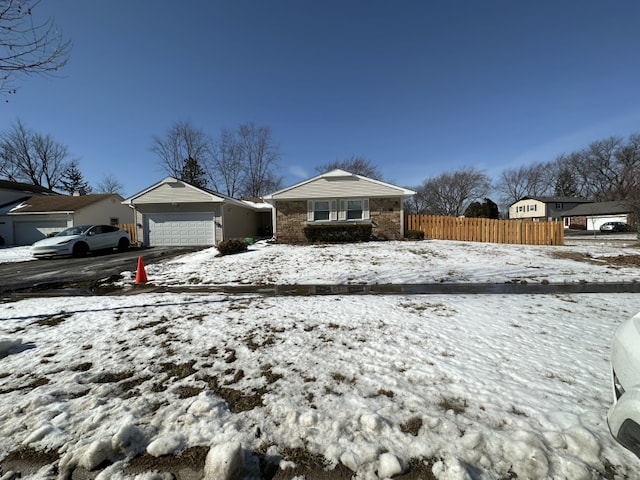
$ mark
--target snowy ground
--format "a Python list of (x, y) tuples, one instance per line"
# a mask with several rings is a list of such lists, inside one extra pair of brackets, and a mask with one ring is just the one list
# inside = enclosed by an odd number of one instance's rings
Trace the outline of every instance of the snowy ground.
[[(27, 298), (0, 303), (0, 348), (9, 354), (0, 360), (0, 459), (39, 451), (42, 468), (32, 478), (52, 478), (89, 470), (102, 479), (136, 478), (127, 467), (133, 458), (162, 458), (203, 446), (209, 452), (199, 478), (239, 478), (227, 471), (242, 467), (245, 478), (260, 478), (260, 457), (280, 461), (281, 474), (291, 471), (290, 452), (303, 451), (326, 458), (328, 468), (350, 469), (359, 480), (393, 477), (420, 458), (437, 479), (553, 478), (557, 479), (638, 478), (639, 461), (610, 438), (605, 419), (611, 400), (608, 357), (611, 336), (618, 323), (640, 311), (639, 294), (530, 295), (468, 295), (265, 297), (254, 295), (143, 293), (116, 296)], [(627, 259), (640, 254), (638, 243), (630, 235), (626, 240), (594, 239), (569, 240), (559, 248), (434, 241), (300, 247), (259, 244), (242, 254), (219, 258), (213, 248), (145, 268), (151, 285), (343, 283), (494, 282), (638, 282), (640, 269)], [(15, 261), (25, 249), (0, 249), (0, 262)], [(124, 272), (124, 287), (131, 287), (134, 272)], [(170, 477), (137, 473), (139, 479)]]

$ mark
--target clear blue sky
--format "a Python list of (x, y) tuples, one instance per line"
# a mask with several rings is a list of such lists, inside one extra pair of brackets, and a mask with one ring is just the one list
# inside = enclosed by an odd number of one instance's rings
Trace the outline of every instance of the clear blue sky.
[(35, 10), (38, 17), (54, 16), (58, 26), (73, 43), (70, 61), (57, 78), (32, 77), (18, 80), (19, 92), (0, 105), (0, 131), (16, 120), (67, 145), (87, 180), (95, 186), (105, 175), (114, 175), (124, 186), (125, 197), (148, 187), (165, 176), (150, 148), (152, 135), (162, 135), (175, 121), (188, 121), (212, 135), (247, 122), (270, 127), (281, 151), (280, 172), (286, 186), (313, 175), (318, 165), (360, 154), (379, 167), (388, 181), (404, 186), (416, 186), (427, 178), (464, 167), (477, 167), (495, 179), (504, 168), (553, 159), (611, 135), (624, 136), (640, 130), (640, 2), (636, 0), (539, 0), (533, 1), (493, 0), (338, 1), (282, 0), (177, 1), (155, 0), (46, 0)]

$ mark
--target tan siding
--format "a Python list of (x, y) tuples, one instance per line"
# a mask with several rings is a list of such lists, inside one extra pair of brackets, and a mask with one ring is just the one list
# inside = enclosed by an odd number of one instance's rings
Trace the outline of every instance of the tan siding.
[(193, 188), (181, 182), (163, 183), (156, 188), (134, 199), (133, 203), (137, 205), (144, 203), (177, 203), (182, 202), (186, 203), (201, 202), (221, 201), (222, 199)]
[(342, 198), (373, 197), (398, 196), (398, 189), (354, 177), (342, 177), (332, 178), (328, 178), (319, 178), (314, 181), (286, 191), (274, 196), (274, 200), (303, 199)]
[(259, 224), (257, 212), (247, 208), (243, 208), (236, 205), (224, 205), (224, 215), (223, 219), (224, 225), (224, 239), (254, 237), (258, 236)]
[(133, 210), (128, 205), (124, 205), (113, 196), (92, 204), (80, 209), (74, 213), (73, 218), (74, 225), (96, 224), (109, 224), (111, 218), (117, 218), (119, 223), (132, 223), (134, 216)]
[[(544, 218), (546, 215), (546, 207), (544, 203), (540, 201), (532, 199), (524, 199), (515, 203), (509, 207), (509, 219), (521, 219)], [(523, 206), (525, 211), (523, 212), (518, 212), (518, 206)], [(530, 210), (530, 207), (535, 205), (536, 211)]]

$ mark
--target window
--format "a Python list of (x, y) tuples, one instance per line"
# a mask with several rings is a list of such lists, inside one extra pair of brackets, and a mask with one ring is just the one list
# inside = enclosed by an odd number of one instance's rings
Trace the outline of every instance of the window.
[(346, 203), (346, 216), (347, 220), (361, 220), (363, 217), (363, 200), (348, 200)]
[(522, 205), (517, 207), (517, 212), (523, 212), (525, 211), (525, 207)]
[(563, 207), (563, 203), (556, 203), (555, 206), (556, 209), (562, 209)]
[(113, 217), (111, 218), (110, 219), (110, 225), (114, 226), (120, 223), (118, 218), (117, 217)]
[(528, 205), (527, 207), (527, 211), (534, 212), (537, 210), (537, 205), (533, 204), (535, 205)]
[(313, 221), (328, 221), (330, 218), (330, 201), (314, 201), (313, 204)]

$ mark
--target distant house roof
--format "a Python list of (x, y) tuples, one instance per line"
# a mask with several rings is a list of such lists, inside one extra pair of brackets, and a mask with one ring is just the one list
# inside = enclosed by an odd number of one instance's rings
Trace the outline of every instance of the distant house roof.
[(578, 205), (567, 211), (563, 215), (567, 217), (578, 216), (611, 215), (609, 214), (623, 214), (630, 213), (631, 210), (628, 204), (624, 202), (611, 201), (607, 202), (595, 202)]
[(0, 180), (0, 189), (28, 193), (33, 193), (51, 195), (59, 195), (59, 194), (51, 190), (41, 186), (29, 184), (7, 180)]
[(116, 194), (90, 194), (92, 195), (70, 196), (65, 195), (47, 196), (33, 196), (21, 202), (7, 213), (11, 215), (60, 212), (74, 212), (90, 205), (111, 197), (115, 198), (120, 202), (123, 200), (121, 196)]
[(543, 203), (592, 203), (591, 200), (586, 199), (582, 198), (561, 196), (526, 196), (515, 202), (512, 205), (521, 201), (529, 199), (539, 201)]

